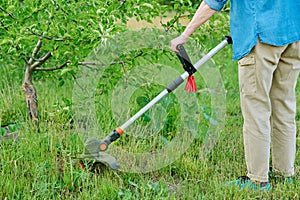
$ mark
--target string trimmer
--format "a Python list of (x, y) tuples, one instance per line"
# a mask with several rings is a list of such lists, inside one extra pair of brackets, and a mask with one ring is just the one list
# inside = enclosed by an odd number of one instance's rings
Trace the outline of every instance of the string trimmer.
[[(189, 81), (193, 81), (192, 75), (205, 63), (218, 52), (222, 49), (228, 44), (232, 44), (232, 40), (230, 36), (227, 36), (224, 40), (203, 57), (195, 64), (193, 65), (190, 60), (188, 55), (182, 44), (177, 47), (178, 51), (177, 55), (185, 70), (183, 74), (179, 76), (171, 83), (159, 94), (122, 125), (118, 127), (114, 130), (111, 133), (101, 140), (94, 138), (90, 138), (86, 140), (85, 147), (85, 153), (83, 157), (84, 158), (92, 159), (98, 162), (109, 165), (113, 169), (118, 169), (119, 165), (116, 159), (112, 156), (104, 152), (108, 149), (110, 144), (120, 138), (120, 137), (124, 132), (124, 130), (128, 127), (149, 109), (154, 105), (167, 94), (175, 90), (178, 86), (182, 84), (186, 78), (189, 78)], [(187, 90), (189, 90), (187, 87), (186, 85)]]

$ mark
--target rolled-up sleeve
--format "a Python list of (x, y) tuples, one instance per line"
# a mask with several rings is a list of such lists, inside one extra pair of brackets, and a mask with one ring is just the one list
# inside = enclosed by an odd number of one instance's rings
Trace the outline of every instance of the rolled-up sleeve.
[(224, 6), (227, 2), (229, 0), (204, 0), (207, 5), (211, 8), (217, 11), (220, 11)]

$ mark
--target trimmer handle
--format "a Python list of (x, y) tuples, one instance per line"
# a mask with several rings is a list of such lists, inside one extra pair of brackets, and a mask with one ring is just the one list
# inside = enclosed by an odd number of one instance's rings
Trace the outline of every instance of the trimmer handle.
[(181, 44), (177, 46), (177, 50), (180, 52), (176, 55), (179, 55), (179, 57), (183, 58), (187, 61), (191, 63), (191, 61), (183, 45), (181, 45)]
[(188, 75), (190, 75), (194, 74), (197, 70), (196, 69), (191, 62), (191, 61), (183, 45), (178, 45), (177, 48), (178, 51), (177, 56), (182, 64), (184, 69), (190, 74)]

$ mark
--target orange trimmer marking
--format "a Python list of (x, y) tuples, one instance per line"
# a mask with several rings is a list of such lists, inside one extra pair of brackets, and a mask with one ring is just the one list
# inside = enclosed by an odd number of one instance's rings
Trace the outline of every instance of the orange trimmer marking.
[(116, 127), (116, 132), (120, 135), (124, 133), (124, 129), (123, 131), (119, 126), (117, 129)]
[(102, 151), (104, 151), (109, 147), (105, 144), (100, 144), (100, 150)]

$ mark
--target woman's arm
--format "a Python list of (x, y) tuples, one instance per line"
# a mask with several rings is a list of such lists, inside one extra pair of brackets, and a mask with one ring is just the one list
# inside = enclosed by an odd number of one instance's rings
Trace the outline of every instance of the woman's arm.
[(217, 11), (211, 8), (203, 1), (200, 5), (189, 24), (187, 26), (183, 33), (178, 37), (172, 40), (171, 41), (171, 47), (173, 51), (177, 52), (177, 47), (178, 45), (186, 43), (187, 40), (189, 36), (193, 33), (204, 23), (213, 15), (217, 12)]

